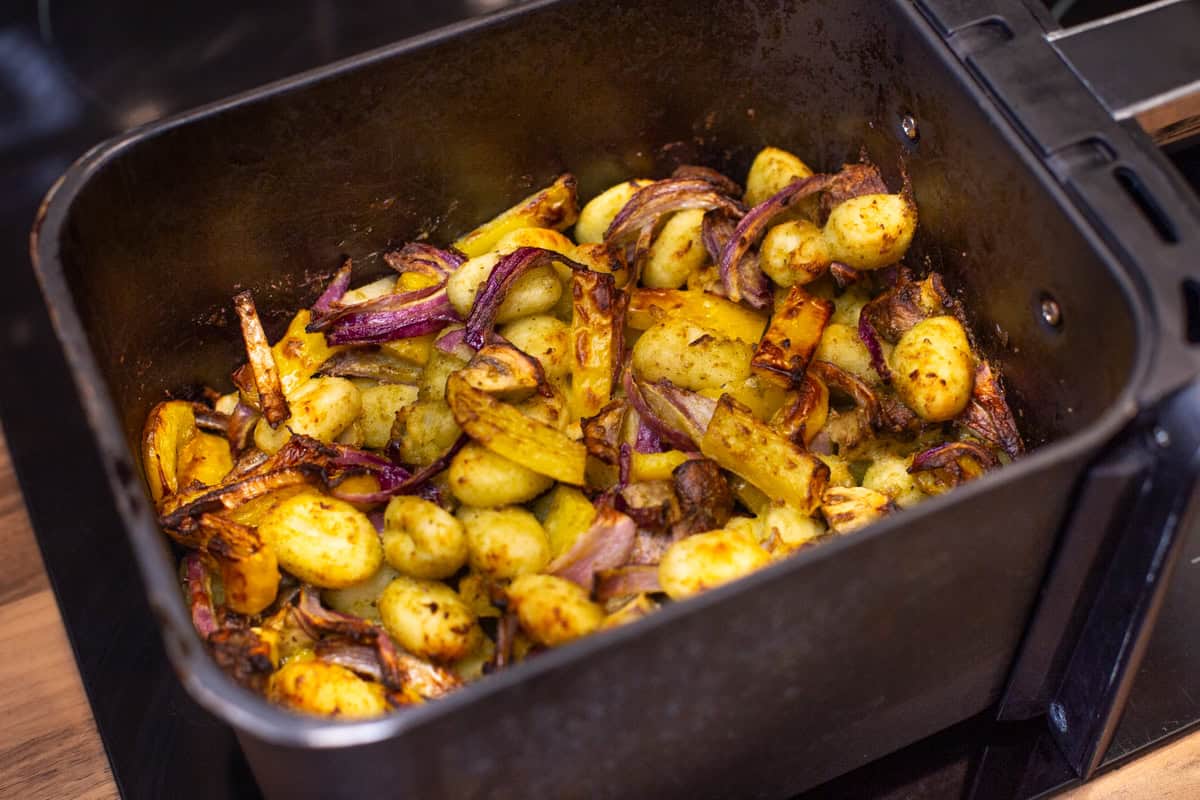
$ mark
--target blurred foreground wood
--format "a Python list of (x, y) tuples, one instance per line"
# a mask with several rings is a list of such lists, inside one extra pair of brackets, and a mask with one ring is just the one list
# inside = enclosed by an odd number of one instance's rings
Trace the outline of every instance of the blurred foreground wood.
[[(42, 563), (4, 442), (0, 434), (0, 550), (4, 565), (0, 570), (0, 798), (105, 800), (119, 797)], [(1065, 800), (1192, 800), (1200, 797), (1200, 731), (1059, 797)]]

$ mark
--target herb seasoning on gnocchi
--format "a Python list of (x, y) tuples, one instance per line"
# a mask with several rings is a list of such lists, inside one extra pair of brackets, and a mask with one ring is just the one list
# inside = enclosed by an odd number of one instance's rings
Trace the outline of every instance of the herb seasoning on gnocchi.
[(164, 530), (184, 551), (180, 574), (196, 627), (218, 662), (235, 680), (296, 711), (347, 718), (368, 717), (435, 698), (499, 669), (601, 630), (634, 622), (668, 603), (717, 587), (833, 536), (846, 535), (1018, 457), (1024, 448), (995, 369), (975, 348), (966, 317), (935, 271), (920, 273), (902, 263), (918, 223), (911, 191), (892, 192), (869, 163), (816, 174), (794, 154), (768, 147), (753, 160), (744, 190), (729, 178), (706, 167), (683, 166), (665, 180), (626, 180), (578, 207), (575, 181), (569, 174), (444, 248), (414, 242), (383, 256), (395, 274), (352, 289), (348, 260), (309, 309), (299, 311), (278, 343), (270, 344), (248, 291), (234, 298), (248, 359), (233, 375), (234, 392), (203, 403), (169, 399), (150, 411), (143, 437), (143, 467)]

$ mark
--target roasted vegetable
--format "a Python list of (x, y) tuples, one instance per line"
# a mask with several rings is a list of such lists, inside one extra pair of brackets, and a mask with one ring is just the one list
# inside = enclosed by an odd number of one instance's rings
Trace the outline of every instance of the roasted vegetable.
[(900, 263), (917, 223), (911, 188), (892, 195), (875, 167), (863, 162), (816, 174), (794, 154), (768, 147), (755, 157), (745, 187), (705, 165), (684, 165), (662, 180), (634, 179), (611, 187), (580, 209), (569, 174), (445, 247), (415, 241), (381, 254), (394, 273), (356, 286), (349, 258), (271, 346), (247, 292), (235, 299), (249, 361), (232, 375), (235, 390), (190, 393), (202, 401), (165, 400), (150, 410), (141, 441), (145, 477), (163, 529), (183, 553), (181, 581), (195, 627), (220, 667), (241, 685), (296, 711), (353, 718), (374, 716), (437, 698), (487, 674), (605, 628), (634, 623), (670, 601), (686, 599), (983, 475), (1024, 450), (995, 365), (975, 349), (964, 310), (933, 271), (918, 273)]
[(802, 380), (808, 364), (821, 341), (825, 326), (833, 310), (832, 302), (812, 296), (798, 286), (793, 286), (782, 303), (777, 307), (751, 361), (751, 368), (760, 375), (785, 387), (796, 385)]
[(617, 290), (612, 276), (581, 270), (572, 274), (571, 285), (573, 315), (571, 331), (572, 379), (572, 413), (578, 417), (590, 417), (609, 402), (621, 368), (627, 295)]
[(746, 408), (727, 396), (720, 400), (700, 444), (701, 452), (722, 467), (746, 479), (769, 496), (780, 499), (807, 513), (815, 511), (829, 477), (829, 469), (817, 459), (755, 418)]
[(536, 227), (562, 230), (574, 224), (579, 215), (575, 178), (567, 173), (556, 179), (551, 185), (535, 193), (457, 240), (453, 244), (453, 249), (472, 258), (488, 252), (508, 233), (521, 228)]

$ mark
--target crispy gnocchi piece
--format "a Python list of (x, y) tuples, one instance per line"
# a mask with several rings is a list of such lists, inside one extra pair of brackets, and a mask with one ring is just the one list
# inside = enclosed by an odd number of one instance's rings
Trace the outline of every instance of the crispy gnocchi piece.
[(542, 367), (547, 379), (554, 381), (564, 378), (571, 373), (571, 339), (569, 326), (551, 315), (531, 315), (500, 327), (499, 333), (521, 351), (536, 359)]
[(950, 421), (965, 409), (971, 398), (975, 370), (974, 359), (964, 330), (958, 320), (951, 316), (940, 316), (923, 320), (902, 336), (892, 354), (891, 365), (897, 392), (906, 405), (928, 422)]
[(701, 233), (705, 209), (688, 209), (674, 214), (667, 220), (651, 246), (642, 271), (642, 284), (651, 288), (677, 289), (685, 284), (689, 276), (698, 271), (708, 260)]
[(383, 548), (387, 563), (403, 574), (422, 579), (445, 579), (454, 575), (467, 562), (468, 552), (466, 532), (461, 522), (437, 504), (415, 496), (396, 496), (389, 501), (384, 514)]
[(906, 194), (868, 194), (851, 198), (834, 206), (823, 229), (831, 258), (858, 270), (873, 270), (899, 262), (907, 251), (917, 225), (917, 208)]
[(815, 542), (827, 532), (827, 528), (820, 520), (800, 512), (784, 503), (772, 502), (764, 511), (761, 518), (764, 541), (764, 545), (770, 552), (773, 558), (779, 558), (793, 553)]
[(822, 230), (809, 220), (801, 219), (783, 222), (771, 228), (764, 238), (760, 248), (760, 262), (763, 270), (778, 286), (789, 287), (811, 283), (824, 274), (833, 259), (830, 247), (823, 234)]
[(449, 467), (449, 481), (451, 490), (459, 501), (466, 505), (484, 508), (511, 505), (527, 502), (551, 487), (553, 479), (527, 468), (476, 443), (469, 443), (456, 454)]
[(813, 175), (813, 171), (799, 158), (793, 154), (775, 147), (766, 147), (759, 152), (752, 163), (747, 176), (744, 201), (747, 206), (755, 206), (770, 198), (795, 180)]
[(469, 562), (472, 570), (495, 579), (511, 578), (540, 571), (550, 560), (550, 545), (545, 531), (533, 514), (521, 508), (479, 509), (464, 506), (456, 513), (466, 530), (469, 552)]
[[(495, 316), (495, 322), (500, 324), (512, 321), (528, 315), (545, 313), (555, 307), (562, 293), (562, 284), (552, 265), (544, 264), (533, 268), (516, 278), (508, 289)], [(446, 287), (448, 297), (453, 307), (464, 319), (468, 317), (478, 294), (502, 256), (497, 252), (487, 252), (466, 262), (448, 279)]]
[(378, 600), (383, 591), (400, 573), (386, 562), (370, 577), (363, 581), (341, 589), (327, 589), (321, 593), (321, 599), (326, 606), (337, 611), (377, 622), (381, 619), (378, 607)]
[(400, 459), (407, 464), (422, 466), (432, 463), (450, 448), (462, 433), (448, 404), (442, 399), (432, 400), (420, 400), (399, 410), (392, 425), (390, 441), (396, 443)]
[(749, 378), (753, 347), (741, 341), (722, 337), (719, 333), (684, 320), (667, 320), (652, 327), (643, 333), (633, 347), (631, 365), (638, 378), (650, 382), (664, 379), (680, 387), (694, 391), (717, 389)]
[(922, 501), (925, 497), (916, 477), (908, 471), (912, 464), (912, 456), (904, 457), (887, 453), (882, 453), (876, 456), (863, 475), (862, 486), (885, 495), (901, 508), (910, 508)]
[(384, 687), (380, 684), (362, 679), (344, 667), (311, 659), (289, 661), (268, 679), (266, 695), (271, 701), (298, 711), (314, 714), (352, 719), (368, 718), (381, 715), (390, 709)]
[(603, 241), (605, 233), (613, 220), (619, 212), (638, 190), (652, 183), (650, 179), (633, 179), (612, 186), (585, 204), (579, 214), (574, 233), (575, 240), (582, 244), (598, 243)]
[(508, 588), (507, 594), (510, 605), (515, 611), (523, 631), (538, 644), (549, 647), (562, 645), (586, 635), (599, 627), (605, 616), (603, 609), (589, 600), (587, 592), (575, 583), (555, 576), (526, 574), (516, 578)]
[(322, 588), (344, 588), (363, 581), (375, 574), (383, 560), (382, 545), (374, 527), (365, 515), (348, 503), (313, 492), (294, 495), (265, 515), (258, 529), (266, 542), (274, 548), (281, 566), (302, 580)]
[(820, 341), (812, 358), (818, 361), (826, 361), (853, 375), (868, 384), (875, 385), (880, 384), (880, 377), (872, 365), (870, 353), (859, 337), (856, 329), (842, 324), (828, 324), (823, 331)]
[(754, 538), (743, 531), (723, 529), (691, 536), (674, 543), (664, 555), (659, 566), (659, 579), (663, 590), (673, 599), (682, 599), (716, 587), (757, 570), (770, 562), (770, 555)]
[(402, 576), (393, 580), (379, 597), (378, 606), (384, 627), (400, 646), (419, 657), (442, 663), (459, 660), (471, 654), (480, 644), (483, 634), (471, 609), (453, 589), (438, 581), (424, 580)]
[(361, 446), (373, 449), (381, 449), (388, 443), (397, 413), (417, 400), (418, 392), (417, 387), (400, 384), (381, 384), (360, 389), (361, 414), (353, 424), (358, 427), (361, 434)]

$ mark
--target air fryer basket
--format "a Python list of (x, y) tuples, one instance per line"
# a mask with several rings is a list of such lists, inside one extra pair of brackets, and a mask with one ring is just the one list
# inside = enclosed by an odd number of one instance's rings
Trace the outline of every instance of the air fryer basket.
[[(1146, 374), (1161, 317), (1138, 276), (1128, 275), (914, 7), (906, 1), (580, 2), (548, 3), (435, 33), (142, 129), (95, 149), (76, 164), (49, 197), (33, 239), (35, 260), (179, 676), (202, 704), (236, 727), (257, 778), (268, 796), (360, 797), (366, 791), (429, 796), (776, 796), (812, 785), (986, 708), (999, 697), (1083, 466), (1137, 413), (1133, 389)], [(940, 269), (968, 307), (986, 351), (1000, 363), (1021, 428), (1034, 450), (1027, 458), (951, 494), (627, 627), (548, 653), (436, 703), (375, 721), (349, 724), (291, 715), (236, 687), (215, 668), (193, 632), (133, 454), (144, 415), (166, 390), (201, 382), (224, 388), (241, 346), (228, 298), (251, 287), (272, 335), (279, 334), (291, 309), (309, 303), (344, 253), (361, 269), (384, 271), (377, 256), (386, 246), (422, 235), (444, 242), (568, 169), (578, 176), (584, 198), (623, 177), (665, 175), (678, 163), (703, 163), (741, 176), (756, 150), (768, 143), (792, 149), (818, 168), (832, 169), (865, 153), (898, 185), (902, 169), (911, 177), (922, 218), (910, 260)], [(1062, 306), (1062, 325), (1049, 328), (1038, 311), (1045, 297)], [(918, 124), (915, 144), (900, 129), (906, 114)]]

